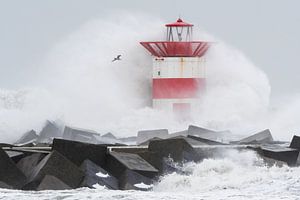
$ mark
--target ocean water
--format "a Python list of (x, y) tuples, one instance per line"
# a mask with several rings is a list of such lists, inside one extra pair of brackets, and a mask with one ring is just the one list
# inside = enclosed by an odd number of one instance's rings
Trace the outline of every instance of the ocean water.
[(176, 200), (189, 199), (193, 200), (206, 199), (232, 199), (236, 200), (245, 199), (300, 199), (300, 183), (299, 179), (300, 173), (300, 168), (291, 168), (287, 166), (277, 167), (279, 166), (267, 166), (263, 163), (262, 159), (258, 157), (251, 151), (240, 152), (234, 151), (228, 151), (228, 157), (221, 159), (208, 159), (198, 163), (187, 163), (182, 167), (189, 175), (182, 175), (174, 173), (163, 176), (160, 179), (154, 186), (152, 190), (148, 192), (128, 190), (130, 191), (110, 190), (98, 185), (97, 189), (80, 188), (75, 190), (47, 191), (41, 191), (35, 192), (0, 189), (0, 199), (10, 199), (14, 200), (19, 199), (70, 199), (74, 200), (89, 199), (102, 199), (109, 200), (116, 199), (129, 200), (172, 199)]
[[(170, 132), (185, 130), (189, 124), (193, 124), (217, 130), (230, 130), (237, 135), (248, 135), (266, 128), (270, 128), (275, 140), (289, 141), (299, 129), (300, 109), (300, 99), (297, 93), (278, 100), (270, 100), (271, 88), (267, 75), (240, 51), (196, 27), (195, 38), (214, 42), (207, 56), (207, 92), (201, 101), (199, 109), (193, 111), (190, 121), (179, 121), (170, 114), (151, 109), (151, 56), (139, 45), (139, 41), (162, 40), (164, 35), (163, 20), (150, 16), (121, 14), (104, 19), (96, 19), (89, 21), (78, 30), (64, 38), (50, 49), (37, 71), (31, 73), (35, 75), (32, 82), (14, 89), (0, 88), (0, 142), (14, 142), (26, 131), (33, 129), (40, 131), (46, 120), (58, 120), (63, 124), (94, 130), (102, 134), (110, 132), (120, 137), (136, 135), (138, 130), (149, 129), (168, 128)], [(83, 188), (65, 191), (48, 191), (32, 192), (0, 189), (0, 199), (169, 199), (299, 199), (300, 191), (300, 168), (280, 167), (266, 167), (261, 159), (251, 152), (236, 152), (232, 151), (224, 159), (209, 159), (199, 163), (186, 163), (183, 167), (190, 175), (171, 174), (161, 177), (150, 192), (130, 191), (114, 191), (99, 187), (95, 189)], [(118, 62), (110, 62), (117, 54), (122, 54), (122, 60)]]

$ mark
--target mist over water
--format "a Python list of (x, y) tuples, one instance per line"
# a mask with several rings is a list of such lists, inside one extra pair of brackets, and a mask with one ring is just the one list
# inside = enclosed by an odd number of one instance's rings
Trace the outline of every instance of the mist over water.
[[(239, 134), (250, 134), (265, 128), (270, 128), (276, 139), (284, 139), (289, 140), (298, 127), (300, 104), (298, 97), (288, 104), (283, 103), (278, 107), (269, 105), (271, 88), (266, 74), (252, 63), (239, 51), (219, 40), (215, 39), (201, 30), (197, 30), (193, 36), (214, 42), (208, 52), (207, 59), (207, 91), (200, 103), (200, 107), (192, 113), (193, 118), (189, 121), (179, 122), (171, 114), (151, 109), (151, 90), (152, 60), (150, 54), (138, 43), (142, 41), (165, 40), (164, 22), (160, 19), (142, 15), (131, 15), (123, 13), (113, 17), (88, 21), (82, 27), (53, 46), (44, 62), (40, 64), (39, 72), (32, 72), (35, 76), (34, 84), (28, 87), (15, 90), (0, 89), (0, 140), (4, 142), (13, 142), (26, 131), (32, 129), (39, 131), (46, 119), (54, 120), (58, 119), (69, 125), (95, 130), (102, 134), (110, 131), (119, 136), (127, 136), (136, 135), (137, 131), (143, 129), (169, 128), (171, 132), (186, 129), (189, 124), (194, 124), (220, 130), (228, 129)], [(122, 60), (117, 62), (110, 62), (118, 54), (122, 54)]]

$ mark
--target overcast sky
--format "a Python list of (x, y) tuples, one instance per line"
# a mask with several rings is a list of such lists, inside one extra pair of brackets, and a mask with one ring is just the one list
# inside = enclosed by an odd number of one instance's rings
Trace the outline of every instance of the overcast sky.
[(41, 63), (47, 53), (55, 44), (74, 31), (78, 30), (80, 26), (89, 20), (105, 16), (116, 10), (124, 10), (130, 12), (143, 12), (161, 18), (165, 21), (173, 22), (180, 15), (187, 21), (200, 26), (205, 30), (244, 52), (254, 63), (265, 71), (269, 78), (272, 86), (272, 92), (277, 95), (283, 93), (300, 93), (300, 81), (299, 77), (300, 71), (300, 11), (300, 1), (296, 0), (198, 0), (191, 1), (185, 0), (153, 0), (149, 1), (135, 0), (34, 0), (0, 0), (0, 88), (17, 88), (28, 83), (35, 78), (31, 71)]

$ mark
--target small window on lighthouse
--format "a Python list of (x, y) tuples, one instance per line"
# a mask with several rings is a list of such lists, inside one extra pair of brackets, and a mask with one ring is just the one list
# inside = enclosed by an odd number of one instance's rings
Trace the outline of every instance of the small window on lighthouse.
[(158, 76), (160, 76), (160, 71), (158, 71)]

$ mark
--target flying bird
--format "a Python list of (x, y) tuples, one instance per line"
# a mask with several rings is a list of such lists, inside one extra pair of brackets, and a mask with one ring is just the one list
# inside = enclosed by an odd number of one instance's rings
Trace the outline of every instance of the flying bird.
[(117, 57), (116, 57), (111, 61), (113, 62), (119, 60), (121, 60), (121, 55), (117, 55)]

